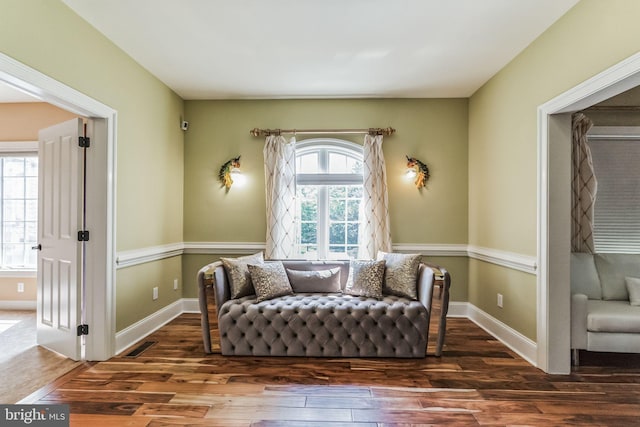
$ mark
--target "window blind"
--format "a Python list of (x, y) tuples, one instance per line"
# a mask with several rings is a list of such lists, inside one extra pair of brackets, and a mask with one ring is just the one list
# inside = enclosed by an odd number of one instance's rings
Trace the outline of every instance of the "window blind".
[(623, 139), (610, 138), (589, 140), (593, 161), (595, 175), (597, 180), (597, 192), (594, 210), (594, 248), (597, 253), (640, 253), (640, 136), (633, 138), (627, 137)]

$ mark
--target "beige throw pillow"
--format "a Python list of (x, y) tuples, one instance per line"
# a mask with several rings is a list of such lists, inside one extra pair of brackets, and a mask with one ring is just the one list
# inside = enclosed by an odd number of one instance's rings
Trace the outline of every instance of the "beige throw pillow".
[(256, 294), (256, 301), (258, 302), (285, 295), (291, 294), (293, 291), (283, 264), (279, 261), (260, 264), (249, 264), (248, 267)]
[(351, 260), (350, 264), (349, 275), (345, 291), (348, 294), (358, 296), (370, 297), (378, 299), (382, 299), (382, 286), (384, 275), (385, 265), (385, 261)]
[(626, 285), (629, 295), (630, 305), (636, 306), (640, 306), (640, 278), (626, 277), (625, 279)]
[(422, 256), (417, 254), (388, 253), (379, 251), (377, 255), (377, 260), (384, 260), (386, 264), (383, 286), (383, 294), (389, 294), (413, 299), (417, 299), (417, 285), (418, 271)]
[(259, 264), (264, 262), (263, 252), (260, 252), (255, 254), (236, 258), (221, 258), (221, 261), (225, 269), (229, 283), (231, 298), (234, 299), (254, 294), (255, 293), (248, 268), (248, 264)]

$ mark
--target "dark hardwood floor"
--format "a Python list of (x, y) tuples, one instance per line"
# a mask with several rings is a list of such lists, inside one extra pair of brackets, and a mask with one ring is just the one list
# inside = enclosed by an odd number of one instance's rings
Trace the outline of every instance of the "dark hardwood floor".
[[(198, 314), (184, 314), (145, 339), (154, 343), (136, 357), (126, 357), (128, 351), (105, 362), (86, 363), (25, 399), (24, 403), (69, 403), (71, 411), (71, 426), (185, 426), (189, 425), (232, 426), (382, 426), (457, 425), (531, 425), (535, 426), (596, 425), (624, 426), (640, 425), (640, 358), (626, 355), (611, 368), (600, 366), (617, 357), (612, 355), (598, 356), (583, 355), (583, 364), (570, 375), (548, 375), (530, 365), (467, 319), (449, 319), (443, 356), (420, 359), (347, 359), (227, 357), (203, 354)], [(431, 327), (429, 353), (433, 354), (437, 325), (436, 316)]]

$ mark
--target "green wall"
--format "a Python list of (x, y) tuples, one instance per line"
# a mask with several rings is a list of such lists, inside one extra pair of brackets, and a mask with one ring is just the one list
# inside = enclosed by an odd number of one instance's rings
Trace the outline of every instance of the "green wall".
[[(264, 138), (251, 137), (249, 130), (255, 128), (360, 128), (393, 126), (398, 132), (386, 138), (383, 147), (387, 169), (392, 239), (395, 244), (467, 244), (467, 171), (468, 103), (466, 99), (352, 99), (347, 100), (254, 100), (232, 101), (185, 101), (185, 114), (190, 126), (185, 138), (185, 171), (184, 234), (186, 242), (264, 242), (266, 233), (263, 154)], [(227, 193), (218, 182), (216, 177), (221, 164), (241, 154), (241, 168), (249, 180), (243, 188), (233, 186)], [(403, 175), (406, 168), (406, 155), (415, 156), (428, 164), (432, 175), (426, 188), (419, 192)], [(186, 254), (184, 264), (185, 297), (196, 297), (195, 275), (199, 267), (217, 258)], [(440, 258), (442, 263), (455, 265), (451, 270), (456, 284), (454, 298), (466, 301), (467, 259)], [(349, 140), (362, 144), (362, 136), (349, 136)]]
[[(640, 26), (636, 23), (640, 12), (640, 2), (633, 0), (582, 0), (472, 96), (469, 105), (469, 244), (534, 256), (537, 251), (537, 107), (549, 100), (637, 52), (640, 48)], [(515, 274), (504, 268), (478, 265), (473, 261), (470, 268), (469, 287), (469, 301), (529, 337), (535, 339), (536, 303), (521, 296), (535, 297), (531, 290), (535, 282), (535, 275)], [(504, 290), (505, 306), (503, 310), (496, 310), (496, 295), (497, 290)]]
[[(69, 86), (110, 106), (118, 112), (116, 195), (117, 250), (122, 251), (182, 241), (183, 206), (181, 202), (183, 195), (183, 135), (178, 123), (183, 113), (183, 100), (58, 0), (2, 0), (0, 18), (0, 51), (5, 54)], [(170, 274), (169, 288), (162, 292), (167, 283), (161, 283), (160, 294), (178, 298), (172, 290), (173, 277), (181, 278), (181, 264), (168, 260), (149, 265), (133, 267), (118, 271), (116, 281), (118, 331), (159, 308), (151, 299), (151, 288), (158, 285), (154, 277), (160, 272)], [(129, 300), (135, 301), (136, 305), (126, 304)]]

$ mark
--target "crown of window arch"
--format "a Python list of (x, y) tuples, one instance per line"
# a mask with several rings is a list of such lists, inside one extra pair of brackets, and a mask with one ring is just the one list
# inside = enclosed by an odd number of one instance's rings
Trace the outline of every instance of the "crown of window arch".
[(303, 182), (309, 180), (320, 181), (324, 184), (332, 182), (362, 183), (363, 159), (363, 151), (360, 145), (347, 141), (332, 139), (314, 139), (296, 142), (296, 166), (297, 182)]

